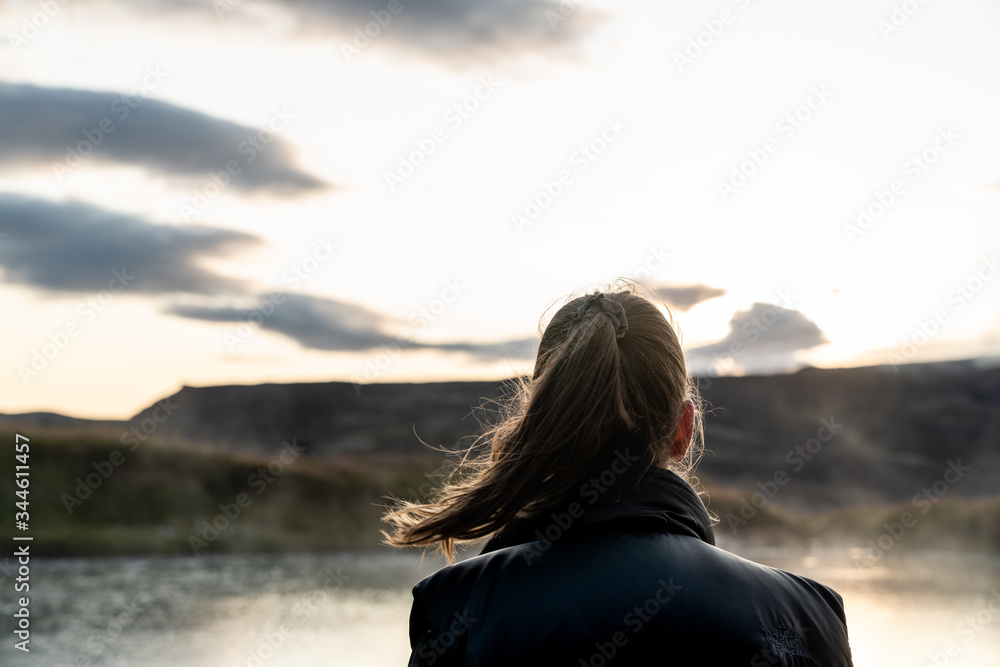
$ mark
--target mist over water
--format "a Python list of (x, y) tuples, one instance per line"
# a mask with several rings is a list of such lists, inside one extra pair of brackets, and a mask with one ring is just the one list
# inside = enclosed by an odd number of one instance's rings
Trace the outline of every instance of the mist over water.
[[(308, 555), (215, 555), (199, 557), (82, 558), (39, 561), (32, 577), (32, 654), (16, 651), (8, 640), (0, 648), (2, 665), (69, 665), (166, 667), (181, 664), (192, 667), (310, 667), (324, 665), (358, 665), (376, 667), (405, 664), (409, 654), (407, 627), (413, 584), (442, 565), (440, 561), (410, 553), (379, 552)], [(809, 576), (835, 588), (844, 597), (856, 667), (875, 667), (884, 665), (974, 667), (1000, 667), (1000, 562), (977, 554), (916, 552), (872, 564), (845, 550), (744, 549), (745, 557)]]

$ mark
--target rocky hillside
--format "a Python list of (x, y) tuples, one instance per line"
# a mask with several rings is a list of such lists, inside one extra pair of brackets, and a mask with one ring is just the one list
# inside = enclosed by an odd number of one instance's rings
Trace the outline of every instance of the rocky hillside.
[(910, 501), (920, 509), (942, 497), (991, 495), (1000, 492), (1000, 368), (967, 361), (903, 366), (844, 369), (806, 369), (788, 376), (721, 378), (705, 383), (703, 393), (713, 410), (707, 418), (706, 443), (711, 452), (701, 464), (702, 474), (741, 489), (762, 491), (760, 486), (789, 477), (778, 492), (804, 506), (826, 506), (854, 503)]
[[(930, 502), (943, 495), (970, 496), (1000, 493), (1000, 367), (969, 361), (849, 369), (807, 369), (783, 376), (701, 378), (701, 390), (710, 410), (706, 420), (706, 455), (699, 469), (704, 479), (748, 492), (768, 493), (796, 506), (819, 508), (854, 503), (909, 501), (922, 492)], [(186, 388), (168, 399), (178, 409), (158, 427), (159, 434), (262, 455), (277, 448), (283, 439), (296, 438), (315, 455), (368, 452), (403, 454), (425, 450), (419, 439), (436, 446), (452, 446), (478, 429), (474, 407), (501, 394), (504, 385), (492, 382), (453, 382), (420, 384), (380, 384), (358, 387), (349, 383), (334, 383)], [(151, 417), (153, 408), (138, 414), (133, 423)]]
[[(968, 361), (846, 369), (808, 369), (782, 376), (703, 378), (699, 382), (710, 411), (706, 418), (706, 454), (698, 470), (708, 488), (730, 488), (759, 504), (766, 498), (800, 511), (855, 504), (903, 503), (920, 509), (941, 499), (1000, 494), (1000, 365)], [(465, 382), (357, 385), (335, 382), (186, 388), (120, 424), (101, 423), (101, 428), (115, 430), (115, 440), (128, 429), (143, 443), (148, 438), (256, 456), (273, 456), (285, 440), (297, 439), (311, 457), (370, 456), (389, 466), (395, 457), (429, 452), (425, 444), (454, 448), (479, 431), (477, 416), (489, 418), (491, 412), (476, 409), (512, 385), (498, 382)], [(0, 418), (0, 423), (32, 422), (29, 415)], [(78, 420), (68, 427), (81, 428)]]
[(365, 453), (410, 454), (427, 451), (420, 440), (434, 446), (454, 448), (462, 438), (479, 432), (478, 416), (487, 416), (479, 407), (485, 400), (500, 396), (505, 384), (498, 382), (458, 382), (411, 384), (376, 384), (360, 386), (351, 383), (332, 382), (328, 383), (272, 384), (245, 386), (187, 387), (141, 412), (131, 420), (132, 425), (146, 423), (157, 437), (198, 443), (217, 448), (263, 454), (278, 450), (283, 440), (295, 438), (313, 456)]

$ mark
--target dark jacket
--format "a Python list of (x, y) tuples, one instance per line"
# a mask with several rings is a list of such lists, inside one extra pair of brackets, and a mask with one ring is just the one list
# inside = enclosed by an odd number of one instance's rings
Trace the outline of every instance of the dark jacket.
[(505, 666), (524, 665), (613, 667), (618, 665), (791, 666), (848, 666), (852, 665), (842, 598), (833, 590), (807, 578), (745, 560), (715, 547), (708, 512), (690, 485), (672, 472), (658, 468), (610, 487), (583, 484), (578, 498), (561, 510), (533, 519), (516, 519), (488, 542), (481, 555), (439, 570), (414, 586), (410, 622), (411, 666)]

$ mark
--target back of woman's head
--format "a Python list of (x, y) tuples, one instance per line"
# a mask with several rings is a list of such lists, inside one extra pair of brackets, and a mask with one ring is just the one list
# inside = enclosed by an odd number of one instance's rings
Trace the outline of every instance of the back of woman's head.
[[(515, 516), (542, 512), (562, 504), (594, 473), (624, 454), (637, 470), (662, 464), (686, 476), (699, 457), (701, 428), (699, 401), (686, 370), (682, 348), (667, 307), (635, 282), (620, 281), (615, 288), (569, 299), (553, 316), (543, 331), (532, 377), (525, 380), (502, 418), (483, 436), (490, 444), (489, 455), (474, 461), (441, 488), (439, 496), (427, 503), (402, 502), (385, 518), (395, 529), (386, 541), (397, 546), (438, 544), (450, 559), (456, 541), (472, 540), (496, 532)], [(680, 425), (686, 401), (694, 402), (694, 446), (676, 445), (674, 435)]]

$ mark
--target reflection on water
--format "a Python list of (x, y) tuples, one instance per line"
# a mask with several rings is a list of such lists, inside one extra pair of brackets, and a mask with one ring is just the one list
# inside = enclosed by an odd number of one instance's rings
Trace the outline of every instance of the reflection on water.
[[(177, 665), (200, 667), (349, 665), (382, 666), (405, 664), (408, 655), (407, 622), (412, 584), (441, 565), (409, 554), (387, 552), (374, 554), (211, 556), (179, 558), (82, 559), (33, 562), (31, 598), (32, 630), (31, 655), (16, 651), (8, 629), (0, 649), (0, 665), (83, 665), (163, 667)], [(843, 551), (759, 550), (742, 552), (746, 557), (810, 576), (836, 588), (845, 598), (855, 663), (858, 667), (946, 665), (953, 667), (1000, 667), (1000, 565), (995, 558), (973, 555), (924, 553), (872, 565)], [(0, 612), (10, 620), (13, 609), (9, 595), (4, 595)]]

